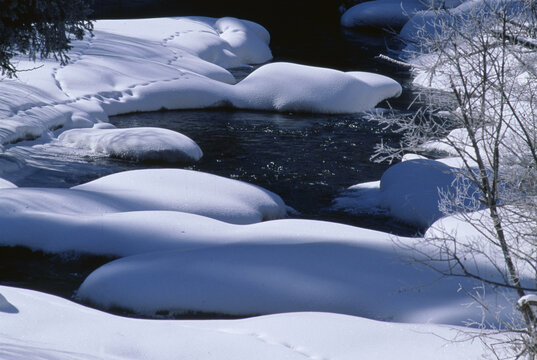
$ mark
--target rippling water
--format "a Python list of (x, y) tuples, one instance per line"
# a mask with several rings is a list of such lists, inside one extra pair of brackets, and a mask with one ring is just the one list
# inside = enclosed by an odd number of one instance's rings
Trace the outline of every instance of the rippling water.
[[(118, 127), (154, 126), (167, 128), (183, 133), (197, 142), (204, 152), (202, 160), (189, 168), (249, 182), (266, 188), (280, 195), (286, 203), (299, 212), (299, 217), (337, 221), (389, 231), (412, 233), (413, 229), (401, 227), (385, 218), (376, 218), (368, 216), (358, 217), (336, 212), (330, 209), (331, 200), (341, 191), (358, 182), (378, 180), (387, 166), (373, 163), (369, 159), (375, 145), (383, 137), (388, 140), (394, 136), (383, 132), (373, 123), (366, 120), (364, 114), (336, 115), (291, 114), (229, 110), (213, 110), (209, 111), (176, 111), (152, 113), (140, 113), (114, 117), (110, 121)], [(157, 167), (164, 164), (150, 164)]]

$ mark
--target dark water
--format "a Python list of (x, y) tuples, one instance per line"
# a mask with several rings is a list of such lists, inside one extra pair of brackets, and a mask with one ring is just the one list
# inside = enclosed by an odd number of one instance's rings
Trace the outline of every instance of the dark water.
[[(119, 127), (153, 126), (167, 128), (181, 132), (195, 140), (204, 151), (204, 159), (188, 168), (208, 172), (257, 184), (279, 194), (285, 202), (301, 213), (295, 217), (335, 221), (402, 234), (412, 234), (415, 230), (397, 224), (387, 218), (368, 216), (358, 217), (330, 210), (331, 201), (344, 189), (359, 182), (378, 180), (387, 166), (369, 162), (374, 146), (383, 138), (388, 141), (397, 141), (394, 135), (383, 131), (365, 119), (364, 114), (330, 116), (307, 114), (284, 114), (218, 109), (220, 110), (178, 111), (131, 114), (112, 118), (111, 122)], [(291, 26), (291, 18), (286, 18), (282, 26), (273, 21), (266, 24), (273, 35), (272, 49), (277, 61), (288, 61), (347, 70), (377, 71), (400, 81), (407, 90), (401, 98), (390, 101), (392, 107), (404, 110), (413, 97), (407, 84), (409, 76), (406, 72), (378, 60), (375, 56), (386, 51), (386, 47), (392, 40), (384, 34), (342, 30), (337, 22), (321, 22), (310, 24), (303, 21)], [(43, 254), (20, 248), (0, 248), (0, 283), (40, 290), (69, 298), (90, 272), (111, 258)], [(50, 147), (41, 149), (13, 149), (13, 154), (27, 159), (30, 167), (7, 178), (22, 186), (43, 186), (68, 187), (118, 171), (151, 167), (184, 166), (155, 163), (144, 163), (92, 157), (82, 154), (68, 154)]]
[[(179, 111), (133, 114), (115, 117), (110, 121), (119, 127), (158, 126), (178, 131), (196, 141), (204, 152), (203, 160), (187, 168), (211, 173), (252, 183), (268, 189), (280, 195), (286, 203), (300, 213), (297, 217), (335, 221), (392, 232), (409, 234), (416, 230), (398, 225), (388, 219), (368, 216), (358, 217), (331, 210), (330, 205), (335, 196), (349, 186), (357, 182), (378, 180), (387, 166), (373, 163), (369, 159), (375, 145), (382, 137), (390, 139), (392, 135), (383, 132), (373, 123), (367, 121), (362, 114), (332, 116), (305, 114), (278, 114), (274, 113), (228, 110)], [(166, 164), (150, 164), (154, 166), (162, 166)]]

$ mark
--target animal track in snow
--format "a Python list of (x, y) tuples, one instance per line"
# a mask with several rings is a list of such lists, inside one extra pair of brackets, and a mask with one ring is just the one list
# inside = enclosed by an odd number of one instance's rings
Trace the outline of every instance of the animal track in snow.
[(72, 97), (65, 91), (57, 77), (58, 71), (62, 68), (75, 63), (79, 61), (82, 57), (93, 44), (93, 42), (95, 35), (90, 36), (86, 35), (88, 40), (86, 46), (80, 50), (76, 56), (70, 58), (68, 62), (64, 65), (60, 65), (53, 68), (53, 71), (51, 75), (54, 80), (55, 84), (59, 89), (68, 99)]

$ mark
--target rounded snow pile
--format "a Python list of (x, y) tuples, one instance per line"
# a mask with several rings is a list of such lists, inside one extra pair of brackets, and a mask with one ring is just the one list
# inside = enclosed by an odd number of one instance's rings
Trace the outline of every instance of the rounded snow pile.
[(291, 111), (326, 113), (353, 113), (372, 109), (383, 99), (400, 96), (402, 89), (399, 83), (388, 77), (371, 73), (357, 72), (342, 72), (337, 70), (289, 63), (272, 63), (263, 66), (255, 71), (242, 81), (234, 86), (235, 96), (231, 100), (232, 104), (239, 108), (262, 110)]
[[(417, 159), (402, 162), (391, 167), (382, 174), (380, 185), (380, 206), (389, 210), (392, 216), (406, 223), (426, 228), (444, 215), (439, 207), (442, 192), (449, 196), (457, 196), (457, 169), (438, 161), (426, 159)], [(471, 187), (467, 190), (466, 201), (471, 201), (475, 189)]]
[(123, 129), (108, 128), (102, 129), (93, 127), (92, 129), (77, 129), (69, 130), (61, 134), (58, 139), (63, 144), (83, 149), (87, 149), (93, 152), (120, 158), (139, 160), (160, 160), (170, 162), (191, 162), (198, 161), (203, 155), (202, 151), (196, 143), (186, 136), (177, 132), (167, 129), (146, 127)]
[[(479, 309), (464, 306), (465, 295), (456, 291), (462, 283), (471, 287), (474, 280), (455, 278), (438, 280), (438, 274), (435, 270), (412, 267), (401, 258), (401, 253), (394, 249), (388, 233), (375, 244), (368, 233), (356, 228), (354, 232), (354, 241), (340, 241), (335, 224), (332, 236), (325, 236), (325, 242), (293, 244), (253, 244), (241, 243), (209, 247), (188, 251), (176, 250), (155, 252), (132, 256), (113, 261), (99, 268), (87, 277), (76, 294), (82, 300), (103, 309), (117, 308), (151, 316), (158, 314), (176, 315), (200, 312), (239, 315), (250, 315), (299, 311), (323, 311), (399, 321), (460, 324), (469, 318), (482, 315)], [(415, 284), (430, 284), (414, 292)], [(410, 240), (398, 238), (408, 244)], [(350, 232), (341, 225), (343, 232)]]
[(277, 195), (260, 187), (239, 181), (201, 172), (177, 169), (147, 169), (122, 172), (106, 176), (88, 183), (73, 187), (72, 189), (105, 197), (109, 203), (130, 204), (129, 210), (169, 210), (186, 212), (205, 216), (231, 223), (244, 224), (284, 217), (286, 213), (286, 207), (282, 199)]

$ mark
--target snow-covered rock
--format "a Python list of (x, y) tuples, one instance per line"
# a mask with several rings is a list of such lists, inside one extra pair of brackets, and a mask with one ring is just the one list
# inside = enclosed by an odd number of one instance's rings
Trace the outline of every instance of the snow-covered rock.
[(93, 153), (128, 159), (141, 160), (158, 160), (170, 162), (191, 162), (198, 161), (203, 155), (202, 151), (193, 140), (184, 135), (167, 129), (143, 127), (126, 129), (95, 128), (89, 129), (73, 129), (62, 133), (57, 139), (61, 144), (79, 149), (86, 149)]
[(282, 217), (286, 215), (286, 206), (278, 195), (254, 185), (201, 172), (176, 169), (149, 169), (130, 171), (114, 174), (68, 189), (40, 188), (12, 188), (0, 189), (0, 212), (12, 216), (34, 212), (68, 215), (101, 215), (107, 213), (154, 210), (182, 211), (206, 216), (233, 223), (245, 224)]
[(194, 171), (177, 169), (152, 169), (129, 171), (109, 175), (85, 184), (79, 185), (71, 189), (89, 194), (105, 196), (113, 203), (130, 203), (135, 208), (144, 207), (145, 209), (182, 211), (206, 216), (228, 222), (240, 224), (251, 223), (283, 217), (286, 213), (286, 207), (283, 201), (278, 195), (254, 185), (206, 173)]
[[(389, 234), (375, 243), (367, 233), (361, 235), (359, 230), (355, 230), (354, 239), (339, 240), (337, 232), (325, 242), (293, 244), (231, 244), (188, 251), (176, 250), (143, 254), (119, 259), (102, 266), (87, 277), (77, 292), (78, 298), (102, 309), (119, 308), (139, 314), (154, 316), (159, 313), (182, 314), (201, 312), (241, 315), (250, 315), (300, 311), (328, 311), (384, 320), (419, 323), (444, 323), (460, 325), (469, 318), (480, 319), (481, 308), (463, 306), (468, 300), (463, 292), (458, 292), (460, 285), (471, 290), (475, 285), (472, 279), (448, 278), (440, 281), (438, 273), (432, 269), (411, 266), (401, 258), (402, 253), (394, 249)], [(507, 299), (500, 300), (492, 293), (488, 300), (492, 307), (507, 305)], [(413, 246), (405, 239), (400, 239), (402, 246)]]
[(235, 107), (262, 110), (295, 111), (329, 113), (350, 113), (363, 111), (371, 109), (384, 99), (399, 96), (402, 90), (401, 86), (394, 80), (384, 76), (371, 73), (357, 72), (343, 72), (331, 69), (307, 66), (289, 63), (272, 63), (259, 68), (234, 87), (237, 95), (231, 102)]
[[(445, 161), (439, 161), (420, 158), (415, 158), (396, 164), (385, 171), (379, 182), (375, 182), (354, 185), (334, 201), (333, 208), (356, 213), (372, 213), (385, 212), (399, 221), (425, 229), (435, 221), (442, 217), (443, 213), (439, 205), (443, 195), (452, 196), (460, 195), (459, 184), (457, 180), (457, 174), (461, 169), (453, 166), (458, 164), (457, 159), (449, 159)], [(465, 202), (471, 207), (475, 188), (470, 186)]]

